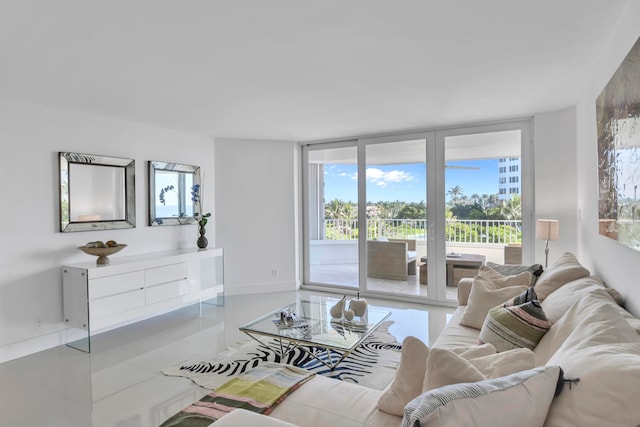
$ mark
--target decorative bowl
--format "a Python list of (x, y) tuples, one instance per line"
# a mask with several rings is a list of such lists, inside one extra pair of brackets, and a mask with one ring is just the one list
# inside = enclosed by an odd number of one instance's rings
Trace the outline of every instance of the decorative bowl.
[(91, 255), (98, 256), (96, 263), (98, 265), (109, 265), (109, 260), (108, 256), (114, 254), (118, 252), (127, 246), (126, 244), (117, 244), (116, 246), (106, 247), (91, 247), (83, 246), (77, 247), (81, 250), (87, 254)]

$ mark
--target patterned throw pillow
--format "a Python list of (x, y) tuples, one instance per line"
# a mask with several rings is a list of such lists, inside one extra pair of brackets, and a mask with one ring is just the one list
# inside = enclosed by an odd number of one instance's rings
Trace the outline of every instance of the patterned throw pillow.
[(489, 343), (495, 346), (498, 352), (519, 348), (528, 348), (533, 350), (551, 326), (538, 300), (525, 300), (536, 296), (532, 289), (532, 293), (527, 292), (517, 296), (512, 300), (489, 311), (482, 327), (479, 337), (480, 344)]
[(417, 425), (424, 427), (463, 426), (514, 426), (525, 427), (542, 426), (562, 375), (559, 366), (544, 366), (498, 378), (471, 383), (463, 383), (444, 386), (424, 393), (411, 401), (404, 407), (403, 427), (413, 427)]
[(534, 289), (531, 287), (526, 290), (522, 293), (516, 296), (512, 299), (506, 302), (503, 306), (504, 307), (519, 305), (533, 301), (538, 299)]

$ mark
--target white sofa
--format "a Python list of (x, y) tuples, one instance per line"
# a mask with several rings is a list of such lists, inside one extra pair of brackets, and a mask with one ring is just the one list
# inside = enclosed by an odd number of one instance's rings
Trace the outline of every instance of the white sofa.
[[(516, 399), (501, 407), (493, 408), (481, 405), (477, 411), (493, 412), (497, 419), (492, 425), (511, 425), (500, 416), (503, 410), (514, 410), (523, 414), (518, 425), (571, 426), (640, 426), (640, 407), (637, 403), (637, 394), (640, 389), (640, 320), (624, 310), (616, 301), (619, 296), (616, 292), (606, 287), (598, 277), (583, 274), (587, 269), (569, 264), (578, 263), (571, 254), (564, 254), (564, 265), (552, 266), (542, 274), (537, 283), (548, 287), (538, 290), (547, 297), (540, 303), (552, 325), (533, 350), (532, 362), (537, 366), (561, 366), (566, 378), (580, 378), (579, 383), (568, 386), (544, 408), (541, 421), (527, 420), (525, 408), (519, 408), (520, 400)], [(236, 410), (215, 423), (216, 427), (227, 425), (249, 425), (300, 426), (401, 426), (403, 417), (378, 410), (378, 402), (385, 392), (371, 389), (353, 384), (317, 376), (292, 394), (273, 411), (268, 420), (258, 421), (263, 416)], [(474, 279), (461, 281), (458, 289), (459, 305), (451, 320), (434, 344), (433, 348), (458, 348), (462, 346), (477, 346), (480, 330), (458, 324), (468, 306), (472, 294)], [(440, 421), (432, 425), (466, 425), (455, 421)], [(472, 417), (474, 425), (483, 425), (478, 420)], [(567, 281), (576, 275), (581, 277)]]

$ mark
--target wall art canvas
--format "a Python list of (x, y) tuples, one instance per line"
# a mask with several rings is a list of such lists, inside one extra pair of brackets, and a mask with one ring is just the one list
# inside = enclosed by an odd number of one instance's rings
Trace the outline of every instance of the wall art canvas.
[(599, 233), (616, 240), (624, 245), (640, 251), (640, 90), (640, 40), (639, 38), (596, 100), (598, 143), (599, 216)]

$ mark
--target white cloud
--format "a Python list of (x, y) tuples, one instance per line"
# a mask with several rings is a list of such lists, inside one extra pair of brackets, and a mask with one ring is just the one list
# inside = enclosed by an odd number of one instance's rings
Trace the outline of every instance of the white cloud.
[(373, 184), (382, 187), (386, 187), (390, 183), (406, 182), (413, 180), (414, 176), (404, 171), (394, 170), (386, 172), (376, 168), (367, 168), (366, 173), (367, 180)]

